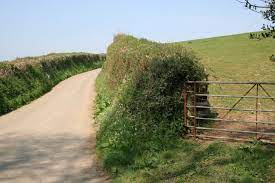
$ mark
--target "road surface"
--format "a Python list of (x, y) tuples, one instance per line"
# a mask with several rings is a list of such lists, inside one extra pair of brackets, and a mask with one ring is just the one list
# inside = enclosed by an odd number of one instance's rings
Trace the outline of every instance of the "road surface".
[(97, 168), (95, 158), (95, 128), (92, 123), (91, 115), (93, 106), (93, 100), (95, 97), (95, 80), (101, 69), (99, 69), (74, 76), (60, 83), (51, 91), (42, 97), (23, 107), (6, 115), (0, 117), (0, 182), (14, 182), (18, 183), (45, 182), (105, 182), (107, 179), (102, 172)]

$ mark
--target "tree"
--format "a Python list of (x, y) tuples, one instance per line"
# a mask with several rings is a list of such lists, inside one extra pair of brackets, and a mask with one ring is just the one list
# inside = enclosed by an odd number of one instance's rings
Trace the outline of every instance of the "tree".
[(253, 34), (250, 35), (250, 38), (257, 38), (261, 37), (265, 38), (267, 37), (271, 37), (275, 38), (275, 0), (235, 0), (238, 1), (240, 3), (244, 4), (244, 6), (250, 10), (256, 12), (256, 13), (260, 13), (264, 16), (262, 17), (271, 23), (269, 25), (265, 25), (265, 23), (262, 28), (265, 32), (257, 35)]

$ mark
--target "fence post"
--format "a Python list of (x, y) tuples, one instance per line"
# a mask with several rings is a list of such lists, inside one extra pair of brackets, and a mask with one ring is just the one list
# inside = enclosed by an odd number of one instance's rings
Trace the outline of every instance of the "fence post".
[[(258, 131), (258, 122), (257, 124), (258, 120), (258, 112), (259, 106), (258, 102), (259, 98), (258, 99), (259, 95), (259, 84), (257, 84), (256, 89), (256, 98), (257, 96), (256, 101), (256, 131), (257, 133)], [(257, 140), (258, 138), (258, 136), (256, 132), (256, 138)]]
[(194, 93), (194, 100), (193, 98), (194, 102), (193, 100), (194, 106), (194, 117), (195, 115), (194, 119), (194, 123), (193, 126), (194, 126), (193, 130), (193, 134), (194, 138), (196, 138), (197, 132), (197, 128), (196, 130), (197, 126), (197, 110), (196, 105), (197, 107), (197, 100), (196, 102), (197, 98), (196, 96), (197, 92), (196, 94), (197, 88), (197, 84), (195, 81), (194, 86), (194, 90), (193, 95)]
[(187, 105), (188, 101), (187, 92), (187, 87), (185, 83), (183, 92), (184, 102), (184, 124), (187, 128), (188, 125), (187, 118), (188, 113), (187, 108), (188, 103)]

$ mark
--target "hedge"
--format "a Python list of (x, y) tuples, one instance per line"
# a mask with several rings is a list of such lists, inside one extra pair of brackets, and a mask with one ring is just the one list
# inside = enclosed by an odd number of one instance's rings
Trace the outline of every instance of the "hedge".
[(0, 115), (7, 113), (16, 109), (30, 102), (44, 94), (50, 90), (54, 86), (61, 81), (73, 75), (90, 70), (96, 68), (101, 67), (102, 62), (105, 58), (105, 55), (94, 54), (78, 53), (72, 53), (70, 54), (52, 54), (44, 56), (38, 57), (30, 57), (18, 59), (8, 62), (0, 62)]
[(137, 156), (145, 151), (158, 150), (165, 148), (171, 139), (179, 137), (182, 133), (184, 129), (183, 124), (183, 110), (181, 96), (184, 83), (188, 80), (203, 80), (207, 79), (204, 69), (197, 58), (192, 51), (187, 49), (180, 45), (174, 44), (163, 44), (150, 41), (143, 39), (137, 39), (132, 36), (124, 35), (118, 35), (114, 38), (114, 42), (109, 46), (107, 53), (107, 58), (102, 71), (97, 81), (98, 94), (97, 101), (97, 119), (101, 125), (97, 137), (97, 147), (103, 159), (105, 166), (111, 166), (131, 164)]

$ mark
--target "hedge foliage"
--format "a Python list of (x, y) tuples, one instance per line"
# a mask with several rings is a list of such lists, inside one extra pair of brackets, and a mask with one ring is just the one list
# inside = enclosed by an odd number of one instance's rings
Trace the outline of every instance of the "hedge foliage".
[(101, 73), (97, 80), (98, 97), (97, 98), (97, 118), (100, 123), (100, 129), (97, 135), (97, 147), (103, 158), (105, 166), (110, 168), (117, 165), (131, 164), (137, 156), (145, 151), (160, 150), (167, 147), (170, 142), (181, 135), (184, 129), (183, 124), (183, 106), (181, 98), (181, 94), (185, 81), (190, 80), (205, 80), (207, 76), (197, 57), (192, 52), (179, 45), (173, 44), (163, 44), (150, 41), (143, 39), (137, 39), (131, 36), (125, 35), (118, 35), (114, 38), (114, 42), (109, 47), (107, 53), (107, 59), (104, 65)]
[(16, 61), (4, 62), (0, 62), (0, 115), (4, 114), (16, 109), (21, 106), (30, 102), (35, 99), (39, 97), (50, 90), (54, 86), (61, 81), (73, 75), (96, 68), (101, 67), (102, 62), (105, 58), (105, 55), (90, 54), (80, 53), (75, 53), (71, 54), (51, 54), (46, 56), (36, 57), (30, 57), (19, 59), (14, 60)]

